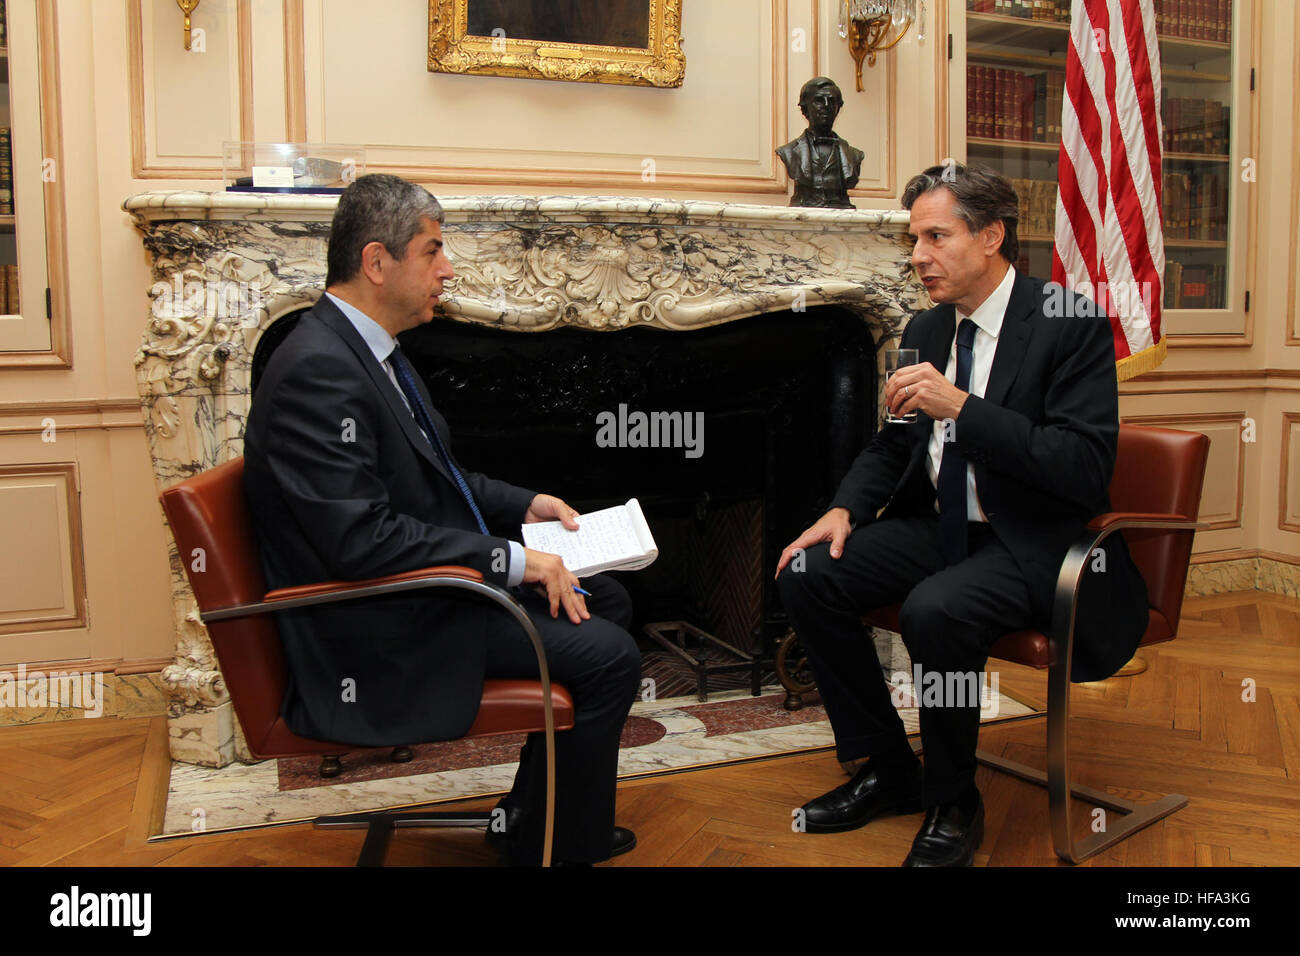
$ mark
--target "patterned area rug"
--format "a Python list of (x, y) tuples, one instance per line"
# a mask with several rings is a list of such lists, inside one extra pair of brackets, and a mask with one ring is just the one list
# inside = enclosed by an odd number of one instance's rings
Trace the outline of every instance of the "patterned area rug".
[[(509, 789), (523, 736), (476, 739), (413, 746), (414, 760), (400, 764), (390, 761), (391, 749), (355, 751), (343, 758), (344, 773), (327, 782), (318, 776), (319, 758), (269, 760), (253, 765), (235, 764), (218, 770), (174, 762), (162, 832), (151, 840), (302, 821), (321, 815), (416, 806), (501, 793)], [(692, 695), (636, 702), (623, 732), (618, 772), (621, 779), (829, 748), (833, 746), (833, 737), (822, 706), (808, 706), (793, 712), (783, 709), (784, 689), (769, 685), (759, 698), (742, 689), (712, 693), (705, 704)], [(992, 694), (981, 712), (982, 722), (1032, 717), (1039, 712), (1003, 694)], [(900, 714), (910, 735), (918, 732), (918, 713), (914, 706), (900, 706)], [(905, 687), (897, 692), (896, 703), (913, 704)]]

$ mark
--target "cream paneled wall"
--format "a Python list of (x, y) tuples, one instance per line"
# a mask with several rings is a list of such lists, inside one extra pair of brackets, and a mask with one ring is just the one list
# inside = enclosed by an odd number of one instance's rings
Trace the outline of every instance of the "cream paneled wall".
[(191, 17), (199, 50), (186, 51), (176, 29), (177, 6), (170, 0), (144, 0), (130, 4), (133, 156), (136, 176), (169, 175), (179, 170), (184, 175), (220, 176), (222, 141), (248, 139), (253, 137), (251, 11), (248, 0), (217, 0), (200, 6)]
[[(175, 0), (40, 0), (52, 4), (57, 20), (63, 190), (73, 363), (71, 369), (0, 370), (0, 527), (31, 534), (32, 567), (59, 568), (59, 592), (38, 597), (75, 615), (52, 626), (20, 623), (38, 595), (18, 595), (20, 575), (0, 584), (0, 664), (62, 660), (131, 671), (171, 657), (173, 648), (165, 540), (140, 419), (132, 362), (146, 319), (150, 275), (138, 235), (119, 206), (127, 195), (158, 188), (216, 189), (221, 142), (232, 138), (352, 141), (367, 145), (372, 169), (402, 171), (442, 194), (613, 194), (785, 204), (789, 186), (772, 150), (804, 129), (796, 99), (802, 82), (818, 72), (834, 76), (846, 96), (837, 131), (868, 153), (855, 201), (862, 208), (895, 208), (906, 177), (949, 153), (947, 2), (930, 0), (926, 38), (915, 32), (864, 72), (864, 92), (858, 94), (832, 0), (684, 0), (687, 76), (680, 90), (430, 74), (425, 70), (426, 0), (203, 0), (194, 24), (205, 29), (205, 53), (184, 53)], [(1249, 343), (1225, 348), (1175, 347), (1161, 371), (1123, 387), (1124, 416), (1201, 429), (1213, 438), (1205, 513), (1217, 526), (1197, 539), (1202, 558), (1300, 554), (1300, 324), (1293, 285), (1300, 268), (1300, 154), (1291, 136), (1300, 125), (1300, 21), (1291, 2), (1263, 0), (1259, 31), (1259, 208), (1254, 241), (1258, 269)], [(42, 441), (43, 421), (52, 416), (59, 425), (57, 442)], [(80, 567), (88, 600), (78, 607), (73, 572)], [(1256, 442), (1239, 440), (1245, 419), (1255, 422)], [(655, 162), (655, 181), (643, 180), (645, 159)]]

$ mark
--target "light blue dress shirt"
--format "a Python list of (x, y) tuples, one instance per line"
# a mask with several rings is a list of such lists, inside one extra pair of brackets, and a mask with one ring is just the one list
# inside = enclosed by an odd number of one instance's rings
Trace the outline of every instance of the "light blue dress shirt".
[[(364, 313), (350, 304), (327, 292), (328, 297), (348, 319), (366, 343), (392, 382), (397, 393), (410, 412), (409, 403), (397, 380), (389, 359), (396, 346), (396, 341), (384, 328)], [(523, 544), (509, 539), (510, 558), (507, 576), (507, 586), (514, 587), (523, 581), (526, 560)], [(429, 436), (420, 428), (428, 441)], [(417, 429), (420, 423), (416, 420)]]

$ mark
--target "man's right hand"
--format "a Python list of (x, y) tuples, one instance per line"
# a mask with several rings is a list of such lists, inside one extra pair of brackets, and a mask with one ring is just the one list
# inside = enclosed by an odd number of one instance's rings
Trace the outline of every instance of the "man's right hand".
[(583, 596), (573, 589), (580, 586), (579, 579), (566, 568), (559, 555), (524, 548), (526, 561), (523, 582), (537, 584), (549, 600), (552, 619), (557, 617), (559, 608), (562, 604), (570, 620), (576, 625), (590, 618)]
[(832, 509), (799, 536), (782, 552), (777, 569), (777, 577), (789, 562), (797, 550), (805, 550), (810, 546), (824, 542), (830, 542), (830, 553), (832, 558), (837, 559), (841, 556), (845, 542), (852, 531), (849, 511), (842, 507)]

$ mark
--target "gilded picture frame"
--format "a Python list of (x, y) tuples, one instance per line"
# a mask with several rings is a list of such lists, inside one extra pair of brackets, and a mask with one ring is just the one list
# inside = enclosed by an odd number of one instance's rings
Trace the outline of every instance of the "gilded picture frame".
[(486, 0), (429, 0), (428, 70), (432, 72), (637, 85), (672, 88), (682, 86), (686, 64), (681, 35), (682, 0)]

